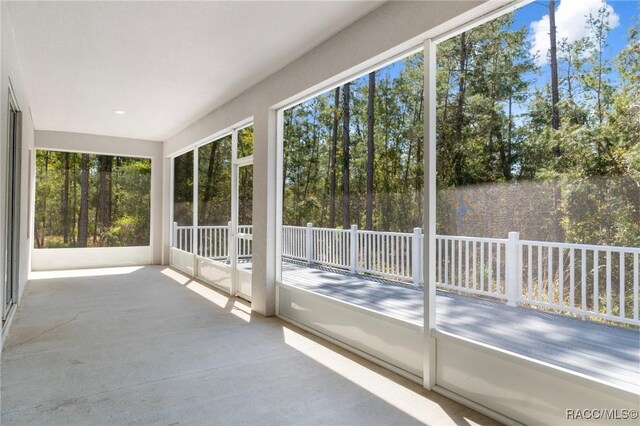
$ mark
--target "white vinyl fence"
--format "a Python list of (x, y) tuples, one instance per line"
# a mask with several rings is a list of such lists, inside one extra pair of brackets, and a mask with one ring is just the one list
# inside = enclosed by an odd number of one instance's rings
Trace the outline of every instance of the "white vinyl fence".
[[(230, 221), (227, 226), (199, 226), (197, 237), (197, 255), (216, 260), (228, 260), (231, 249), (232, 241), (230, 237), (232, 227)], [(193, 238), (193, 226), (179, 226), (174, 222), (173, 231), (173, 247), (192, 253)], [(252, 235), (253, 225), (240, 225), (238, 228), (238, 234), (245, 237), (238, 240), (238, 254), (239, 258), (250, 258), (252, 254), (252, 240), (246, 236)]]
[[(628, 324), (640, 325), (639, 312), (640, 248), (603, 246), (520, 240), (518, 232), (510, 232), (507, 239), (449, 236), (436, 236), (436, 276), (438, 288), (504, 300), (510, 306), (523, 305), (535, 306)], [(366, 274), (419, 286), (423, 285), (422, 258), (423, 235), (420, 228), (415, 228), (413, 233), (381, 232), (360, 230), (354, 225), (349, 229), (318, 228), (308, 223), (306, 227), (283, 226), (282, 243), (282, 257), (287, 259), (346, 270), (358, 274)], [(227, 258), (229, 251), (229, 226), (198, 227), (199, 255), (212, 258)], [(192, 227), (174, 226), (174, 247), (191, 252)], [(247, 247), (240, 246), (240, 254), (250, 254), (250, 240)], [(239, 227), (239, 232), (251, 233), (250, 227)]]

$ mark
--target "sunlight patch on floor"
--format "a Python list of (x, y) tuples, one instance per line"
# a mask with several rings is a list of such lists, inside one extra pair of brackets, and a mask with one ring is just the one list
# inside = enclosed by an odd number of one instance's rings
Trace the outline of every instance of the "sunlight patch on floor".
[(144, 268), (144, 266), (130, 266), (128, 267), (118, 267), (98, 268), (84, 269), (68, 270), (46, 271), (34, 271), (30, 272), (29, 277), (30, 280), (65, 278), (87, 277), (98, 276), (121, 275), (132, 273)]
[(192, 281), (190, 277), (168, 267), (162, 270), (161, 273), (164, 275), (181, 284), (184, 285), (190, 281)]
[[(421, 422), (428, 424), (455, 424), (455, 420), (439, 403), (428, 398), (425, 394), (427, 390), (414, 391), (404, 383), (399, 383), (374, 371), (370, 367), (355, 361), (348, 356), (343, 355), (292, 330), (283, 327), (284, 342), (323, 366), (369, 392), (394, 407)], [(467, 423), (471, 425), (478, 424), (463, 416)], [(457, 412), (455, 417), (459, 418), (463, 413)], [(465, 409), (451, 407), (452, 410), (463, 410)]]
[[(209, 286), (205, 284), (195, 281), (191, 278), (177, 271), (170, 268), (165, 268), (160, 272), (164, 275), (168, 277), (195, 293), (213, 303), (220, 308), (227, 308), (232, 299), (227, 295), (223, 294)], [(230, 308), (230, 313), (246, 322), (250, 322), (251, 316), (251, 307), (244, 302), (238, 300), (234, 300)]]

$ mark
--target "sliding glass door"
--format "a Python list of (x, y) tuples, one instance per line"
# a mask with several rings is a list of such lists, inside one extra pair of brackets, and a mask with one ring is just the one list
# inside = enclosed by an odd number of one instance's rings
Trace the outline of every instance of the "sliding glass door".
[(20, 216), (21, 160), (21, 114), (10, 91), (9, 96), (8, 119), (8, 135), (6, 171), (7, 171), (5, 203), (6, 207), (5, 224), (5, 241), (3, 255), (3, 288), (2, 292), (3, 302), (3, 320), (6, 319), (16, 301), (19, 271), (19, 248)]

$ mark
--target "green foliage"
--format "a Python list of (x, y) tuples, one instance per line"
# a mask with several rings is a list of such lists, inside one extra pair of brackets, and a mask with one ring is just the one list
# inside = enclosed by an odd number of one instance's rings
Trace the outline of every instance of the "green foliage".
[[(87, 224), (88, 234), (87, 246), (132, 246), (149, 244), (150, 219), (151, 160), (121, 157), (111, 157), (111, 171), (101, 170), (101, 161), (105, 156), (89, 155), (88, 207)], [(81, 182), (81, 154), (38, 150), (36, 157), (35, 248), (77, 247), (80, 216)], [(98, 212), (102, 207), (108, 216), (101, 224)]]
[[(538, 88), (534, 83), (543, 72), (532, 55), (525, 27), (513, 29), (513, 17), (510, 13), (438, 44), (436, 81), (437, 203), (437, 233), (505, 238), (508, 231), (519, 231), (522, 238), (600, 244), (637, 246), (640, 242), (640, 32), (637, 21), (631, 30), (627, 46), (611, 61), (604, 53), (608, 47), (607, 9), (603, 8), (588, 18), (588, 36), (575, 41), (560, 40), (558, 47), (560, 129), (551, 128), (551, 83)], [(376, 230), (411, 232), (412, 227), (422, 225), (423, 161), (423, 55), (415, 54), (376, 72), (374, 143), (375, 147), (373, 225)], [(343, 110), (335, 108), (333, 90), (285, 111), (284, 144), (285, 177), (283, 218), (285, 224), (328, 226), (330, 206), (330, 160), (333, 119), (341, 123)], [(350, 193), (342, 194), (341, 167), (336, 167), (336, 217), (342, 216), (342, 197), (349, 197), (352, 224), (364, 225), (367, 169), (367, 107), (368, 81), (366, 76), (351, 82), (350, 125)], [(342, 163), (342, 151), (337, 149), (337, 165)], [(343, 130), (338, 127), (339, 148)]]

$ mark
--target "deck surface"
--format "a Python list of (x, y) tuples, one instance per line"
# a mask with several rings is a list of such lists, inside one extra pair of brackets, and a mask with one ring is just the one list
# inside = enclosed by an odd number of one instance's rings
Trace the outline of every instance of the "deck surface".
[[(524, 307), (510, 307), (502, 302), (489, 300), (438, 290), (436, 320), (439, 329), (597, 378), (640, 394), (640, 331), (625, 327), (618, 327)], [(423, 312), (423, 293), (422, 289), (394, 282), (323, 267), (311, 267), (302, 263), (287, 261), (282, 264), (282, 282), (374, 310), (410, 322), (422, 324)]]

